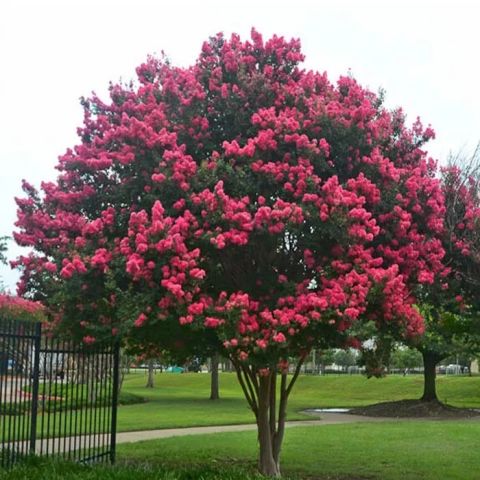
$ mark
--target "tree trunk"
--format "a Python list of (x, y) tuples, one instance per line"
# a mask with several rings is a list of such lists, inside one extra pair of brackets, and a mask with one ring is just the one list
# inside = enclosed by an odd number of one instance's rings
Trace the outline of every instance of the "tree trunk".
[(440, 359), (435, 355), (428, 351), (422, 351), (422, 354), (424, 366), (424, 391), (421, 400), (425, 402), (430, 401), (438, 401), (436, 390), (436, 366)]
[(220, 398), (219, 395), (219, 354), (215, 353), (210, 359), (211, 369), (211, 387), (210, 400), (217, 400)]
[[(259, 371), (255, 367), (242, 364), (235, 359), (231, 358), (232, 363), (235, 368), (239, 382), (250, 407), (255, 414), (258, 432), (259, 452), (258, 468), (261, 474), (272, 477), (280, 477), (280, 454), (283, 441), (285, 428), (287, 403), (289, 395), (299, 375), (304, 358), (300, 359), (289, 383), (287, 379), (287, 369), (281, 372), (281, 382), (279, 390), (276, 385), (277, 373), (276, 369), (263, 369)], [(279, 394), (279, 400), (277, 409), (277, 394)]]
[(258, 416), (257, 421), (259, 446), (260, 450), (259, 455), (259, 463), (258, 467), (261, 474), (274, 477), (280, 477), (280, 469), (279, 464), (274, 457), (273, 438), (276, 432), (272, 432), (270, 417), (270, 407), (272, 400), (276, 392), (271, 392), (271, 380), (270, 376), (260, 376), (259, 381), (258, 408)]
[(118, 395), (119, 397), (123, 386), (123, 384), (124, 380), (127, 373), (130, 373), (126, 370), (129, 368), (130, 362), (130, 358), (129, 356), (125, 354), (123, 350), (120, 350), (119, 366), (118, 375)]
[(147, 381), (146, 388), (154, 388), (154, 360), (149, 360), (148, 363), (148, 377)]

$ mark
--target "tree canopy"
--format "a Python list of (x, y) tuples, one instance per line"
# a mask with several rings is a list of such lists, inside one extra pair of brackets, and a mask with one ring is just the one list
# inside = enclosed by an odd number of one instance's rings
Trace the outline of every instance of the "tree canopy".
[[(423, 333), (423, 319), (415, 305), (419, 286), (429, 286), (449, 275), (443, 243), (445, 204), (435, 165), (422, 147), (434, 134), (430, 127), (424, 128), (419, 120), (408, 128), (401, 110), (389, 111), (382, 106), (382, 97), (364, 88), (348, 75), (331, 84), (326, 74), (303, 69), (300, 41), (274, 36), (266, 42), (254, 29), (250, 41), (216, 35), (204, 43), (196, 64), (186, 68), (175, 67), (165, 58), (150, 58), (137, 68), (137, 80), (128, 85), (112, 84), (108, 102), (94, 96), (82, 100), (85, 114), (79, 143), (59, 158), (57, 181), (42, 184), (40, 192), (25, 181), (25, 197), (18, 200), (17, 243), (33, 248), (33, 254), (19, 258), (16, 264), (24, 270), (19, 290), (46, 302), (56, 323), (88, 344), (113, 335), (138, 344), (155, 342), (176, 350), (191, 344), (219, 349), (232, 360), (259, 427), (261, 472), (277, 475), (286, 403), (302, 361), (312, 348), (358, 346), (357, 327), (366, 322), (408, 338)], [(298, 359), (296, 374), (287, 382), (288, 359)], [(276, 374), (281, 373), (280, 402), (275, 404)]]

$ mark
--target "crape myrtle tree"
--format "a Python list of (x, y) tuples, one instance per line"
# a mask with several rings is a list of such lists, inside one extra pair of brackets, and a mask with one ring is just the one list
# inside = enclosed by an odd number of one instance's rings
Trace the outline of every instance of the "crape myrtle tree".
[(421, 352), (424, 365), (424, 390), (421, 400), (426, 401), (437, 401), (436, 386), (436, 367), (440, 361), (460, 351), (472, 355), (480, 351), (480, 185), (480, 145), (468, 161), (461, 155), (450, 158), (448, 166), (442, 169), (441, 176), (446, 208), (444, 233), (442, 237), (446, 254), (444, 260), (450, 273), (440, 281), (436, 281), (431, 285), (421, 287), (419, 297), (422, 312), (425, 322), (425, 334), (408, 342)]
[(45, 321), (45, 307), (39, 302), (26, 299), (8, 294), (0, 293), (0, 319), (11, 321), (11, 320), (26, 321)]
[[(480, 351), (480, 196), (480, 146), (468, 160), (462, 155), (451, 157), (447, 166), (441, 169), (441, 186), (444, 196), (445, 215), (444, 220), (444, 228), (440, 236), (445, 252), (443, 261), (446, 266), (442, 274), (437, 276), (434, 282), (417, 285), (416, 294), (419, 309), (424, 319), (425, 329), (424, 334), (406, 339), (406, 344), (420, 352), (424, 367), (424, 382), (421, 400), (427, 402), (438, 402), (436, 390), (436, 369), (439, 362), (459, 352), (473, 356)], [(377, 334), (378, 330), (370, 327), (370, 337), (376, 337), (375, 348), (362, 350), (362, 360), (367, 368), (367, 376), (383, 376), (386, 372), (385, 367), (390, 361), (396, 338), (389, 332)]]
[[(54, 322), (88, 344), (116, 334), (131, 343), (156, 340), (179, 349), (193, 344), (183, 336), (191, 334), (195, 345), (215, 349), (231, 361), (258, 426), (259, 468), (263, 474), (279, 476), (287, 403), (301, 367), (310, 350), (359, 344), (351, 330), (364, 321), (413, 336), (423, 331), (422, 317), (414, 306), (413, 285), (431, 283), (444, 274), (443, 247), (437, 237), (443, 230), (443, 199), (433, 163), (421, 148), (434, 132), (417, 121), (408, 129), (401, 111), (386, 111), (380, 98), (347, 76), (332, 85), (325, 74), (301, 69), (300, 41), (274, 36), (266, 42), (253, 30), (251, 41), (241, 41), (237, 34), (228, 39), (220, 34), (205, 42), (197, 62), (189, 68), (174, 67), (165, 59), (151, 58), (137, 68), (138, 80), (130, 85), (110, 85), (110, 100), (103, 101), (95, 95), (83, 101), (85, 116), (79, 144), (59, 158), (57, 181), (42, 184), (41, 191), (24, 182), (25, 197), (18, 200), (17, 243), (34, 248), (32, 254), (17, 260), (24, 273), (18, 289), (48, 303)], [(295, 373), (288, 376), (288, 359), (295, 359)]]
[[(3, 284), (0, 278), (0, 319), (7, 320), (32, 321), (41, 321), (45, 320), (45, 307), (39, 302), (26, 299), (5, 293), (3, 288)], [(0, 238), (0, 264), (7, 264), (7, 259), (5, 253), (7, 250), (7, 242), (10, 237), (4, 236)]]

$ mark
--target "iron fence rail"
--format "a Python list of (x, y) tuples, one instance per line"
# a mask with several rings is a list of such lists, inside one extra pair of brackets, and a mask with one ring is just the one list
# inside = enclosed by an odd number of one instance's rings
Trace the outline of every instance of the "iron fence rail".
[(115, 448), (119, 374), (119, 348), (118, 343), (91, 348), (61, 339), (42, 334), (41, 324), (17, 321), (0, 317), (0, 466), (9, 467), (26, 456), (34, 454), (44, 456), (60, 455), (69, 460), (83, 462), (115, 462)]

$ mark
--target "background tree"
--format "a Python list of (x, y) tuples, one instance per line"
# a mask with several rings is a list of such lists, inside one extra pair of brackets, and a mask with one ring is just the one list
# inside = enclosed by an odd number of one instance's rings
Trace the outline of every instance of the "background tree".
[(157, 345), (152, 345), (144, 344), (140, 354), (139, 348), (135, 350), (136, 354), (137, 352), (136, 361), (142, 364), (147, 364), (147, 380), (145, 388), (155, 388), (155, 369), (156, 365), (162, 361), (166, 361), (166, 357), (161, 350), (159, 350)]
[(334, 363), (335, 350), (333, 349), (324, 349), (326, 350), (319, 351), (318, 354), (320, 365), (320, 370), (323, 375), (325, 372), (325, 367)]
[(32, 301), (6, 294), (0, 293), (0, 318), (8, 320), (31, 321), (45, 321), (45, 308), (40, 302)]
[[(58, 181), (42, 184), (42, 193), (24, 182), (26, 197), (19, 200), (17, 243), (34, 248), (32, 255), (17, 259), (23, 274), (18, 290), (48, 303), (54, 324), (89, 343), (118, 335), (132, 345), (148, 342), (176, 352), (194, 345), (215, 350), (230, 359), (258, 426), (260, 472), (279, 476), (287, 402), (305, 358), (313, 348), (358, 346), (353, 327), (365, 321), (410, 337), (422, 332), (423, 326), (411, 292), (416, 283), (431, 284), (444, 272), (442, 243), (436, 238), (443, 230), (443, 196), (435, 176), (435, 164), (426, 157), (422, 146), (434, 133), (417, 121), (408, 129), (401, 111), (389, 112), (382, 107), (382, 100), (349, 77), (341, 77), (334, 86), (325, 75), (301, 69), (300, 41), (275, 36), (266, 42), (253, 30), (251, 41), (242, 42), (236, 34), (228, 40), (220, 34), (204, 43), (198, 62), (190, 68), (176, 68), (164, 59), (151, 58), (137, 69), (138, 84), (110, 86), (110, 102), (95, 97), (83, 100), (85, 117), (78, 145), (60, 158)], [(295, 373), (288, 377), (288, 359), (294, 359)]]
[(422, 355), (418, 350), (402, 346), (398, 346), (391, 354), (390, 362), (389, 366), (393, 368), (400, 369), (402, 370), (420, 368), (422, 365)]
[(217, 351), (210, 358), (210, 367), (211, 381), (210, 396), (210, 400), (217, 400), (220, 398), (219, 387), (219, 367), (220, 357)]
[(480, 301), (480, 147), (477, 147), (470, 159), (466, 159), (462, 154), (450, 158), (448, 166), (442, 170), (442, 187), (445, 199), (445, 229), (442, 238), (446, 255), (444, 261), (449, 268), (447, 275), (428, 287), (422, 286), (419, 293), (420, 307), (426, 323), (425, 335), (418, 337), (411, 344), (422, 353), (424, 368), (424, 391), (422, 397), (422, 401), (438, 401), (436, 390), (436, 367), (443, 359), (460, 351), (473, 355), (480, 351), (480, 317), (479, 313)]
[(356, 351), (351, 349), (345, 350), (337, 350), (334, 355), (334, 360), (335, 364), (340, 366), (344, 369), (348, 368), (347, 367), (356, 365), (357, 361), (357, 356)]
[[(5, 253), (7, 250), (7, 240), (10, 238), (6, 236), (2, 236), (4, 237), (0, 237), (0, 264), (2, 264), (6, 265), (7, 263), (7, 259)], [(2, 293), (5, 291), (5, 287), (2, 279), (0, 277), (0, 293)]]
[(4, 236), (2, 237), (0, 237), (0, 263), (5, 264), (7, 263), (7, 259), (5, 255), (6, 250), (7, 252), (7, 247), (6, 243), (9, 238), (10, 237)]
[(422, 355), (424, 370), (424, 387), (421, 401), (438, 401), (436, 389), (436, 370), (439, 363), (447, 358), (460, 352), (473, 356), (480, 351), (480, 324), (477, 312), (465, 312), (461, 315), (432, 307), (430, 311), (423, 313), (426, 320), (426, 331), (421, 340), (412, 343)]

